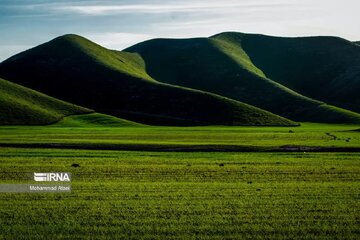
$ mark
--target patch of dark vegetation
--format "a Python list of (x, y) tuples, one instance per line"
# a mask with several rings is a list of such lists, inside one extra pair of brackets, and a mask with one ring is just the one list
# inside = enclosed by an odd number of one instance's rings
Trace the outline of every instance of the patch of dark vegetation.
[(325, 132), (326, 135), (332, 138), (332, 140), (336, 140), (340, 139), (336, 136), (332, 134), (327, 132), (326, 134)]
[(222, 167), (225, 165), (222, 163), (220, 163), (219, 166)]
[(360, 132), (360, 129), (354, 129), (352, 130), (348, 130), (342, 132)]
[(326, 135), (332, 138), (332, 140), (336, 140), (341, 141), (342, 140), (346, 142), (350, 142), (351, 138), (350, 137), (343, 139), (336, 136), (330, 133), (325, 133)]
[(311, 146), (307, 146), (287, 145), (278, 147), (276, 146), (250, 146), (228, 145), (177, 145), (165, 144), (161, 145), (155, 144), (100, 144), (84, 143), (80, 144), (64, 143), (1, 143), (0, 147), (29, 148), (41, 148), (64, 149), (75, 149), (98, 150), (114, 150), (137, 151), (169, 152), (304, 152), (302, 153), (311, 152), (360, 152), (360, 147), (333, 147)]
[(76, 163), (74, 163), (70, 166), (73, 167), (80, 167), (80, 165)]

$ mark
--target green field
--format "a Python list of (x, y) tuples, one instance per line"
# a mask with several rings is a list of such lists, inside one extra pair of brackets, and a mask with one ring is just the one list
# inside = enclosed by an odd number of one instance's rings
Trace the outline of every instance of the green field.
[[(0, 183), (30, 183), (29, 176), (34, 172), (72, 172), (72, 193), (0, 193), (0, 239), (41, 239), (47, 236), (69, 239), (85, 238), (122, 239), (324, 239), (359, 239), (360, 185), (360, 140), (359, 125), (337, 125), (304, 123), (299, 127), (152, 127), (124, 122), (122, 127), (101, 127), (102, 115), (96, 115), (91, 125), (84, 116), (67, 117), (57, 124), (46, 126), (0, 126)], [(324, 146), (330, 149), (341, 148), (343, 152), (303, 152), (281, 152), (280, 146)], [(246, 147), (251, 151), (262, 151), (268, 149), (279, 152), (242, 152), (237, 150)], [(132, 146), (136, 151), (104, 150), (109, 149), (126, 149)], [(234, 149), (226, 146), (239, 147)]]
[[(37, 238), (47, 236), (55, 238), (157, 239), (336, 239), (358, 239), (360, 235), (359, 227), (360, 167), (360, 153), (215, 153), (145, 152), (38, 149), (25, 149), (1, 148), (0, 153), (1, 177), (3, 183), (12, 183), (29, 181), (22, 176), (35, 171), (65, 171), (72, 172), (72, 192), (60, 194), (52, 193), (1, 193), (0, 198), (0, 238), (7, 239)], [(81, 167), (70, 167), (75, 162)]]
[(171, 149), (185, 151), (192, 151), (198, 149), (204, 151), (228, 150), (241, 151), (247, 150), (254, 151), (276, 151), (287, 146), (292, 146), (338, 148), (360, 149), (360, 142), (359, 125), (302, 123), (300, 127), (236, 127), (220, 126), (198, 127), (158, 127), (139, 125), (129, 122), (116, 122), (117, 126), (124, 127), (107, 127), (106, 125), (111, 123), (109, 119), (104, 123), (88, 123), (89, 118), (93, 122), (94, 118), (74, 116), (67, 117), (57, 124), (46, 126), (0, 126), (0, 146), (26, 146), (30, 144), (31, 147), (59, 147), (101, 149), (162, 150), (171, 151)]

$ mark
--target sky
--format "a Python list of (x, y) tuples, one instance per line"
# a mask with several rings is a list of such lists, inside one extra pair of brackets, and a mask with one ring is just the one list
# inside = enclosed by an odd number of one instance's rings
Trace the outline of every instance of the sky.
[(56, 1), (42, 0), (0, 0), (0, 61), (22, 51), (48, 41), (58, 36), (70, 33), (81, 35), (95, 42), (108, 48), (120, 50), (142, 41), (154, 38), (173, 38), (206, 37), (222, 32), (231, 31), (293, 37), (300, 36), (311, 36), (328, 35), (342, 37), (352, 41), (360, 40), (360, 16), (358, 12), (360, 8), (360, 0), (216, 0), (101, 0), (60, 0)]

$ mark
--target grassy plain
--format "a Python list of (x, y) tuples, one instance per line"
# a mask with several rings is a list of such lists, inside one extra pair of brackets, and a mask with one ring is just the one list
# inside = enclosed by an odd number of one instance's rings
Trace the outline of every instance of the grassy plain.
[[(64, 239), (284, 239), (359, 239), (360, 185), (360, 152), (354, 152), (205, 152), (217, 150), (222, 151), (221, 147), (229, 145), (262, 147), (277, 147), (285, 145), (344, 147), (360, 148), (359, 125), (334, 125), (303, 123), (301, 127), (157, 127), (125, 125), (121, 127), (102, 127), (98, 124), (90, 124), (82, 117), (68, 117), (58, 124), (46, 126), (0, 126), (0, 183), (30, 183), (32, 172), (72, 172), (72, 193), (0, 193), (0, 239)], [(145, 146), (160, 146), (157, 151), (134, 151), (102, 150), (114, 146), (135, 146), (143, 150)], [(88, 146), (96, 146), (97, 150), (75, 149)], [(194, 146), (208, 146), (204, 151), (197, 151)], [(174, 151), (174, 146), (183, 146), (182, 151)], [(73, 149), (60, 149), (64, 144)], [(36, 144), (28, 148), (23, 144)], [(100, 114), (99, 122), (104, 121)], [(22, 147), (15, 148), (5, 144)], [(46, 148), (39, 148), (43, 143)]]
[[(72, 172), (72, 192), (60, 194), (50, 193), (0, 193), (0, 239), (39, 239), (49, 236), (53, 238), (122, 239), (313, 239), (359, 239), (360, 153), (206, 153), (115, 151), (91, 150), (31, 149), (0, 148), (1, 183), (29, 182), (25, 175), (32, 172), (63, 171)], [(81, 167), (70, 167), (75, 162)]]
[(90, 123), (86, 121), (80, 122), (77, 116), (65, 117), (65, 119), (57, 124), (46, 126), (6, 126), (0, 127), (0, 146), (24, 146), (29, 145), (39, 147), (60, 147), (83, 148), (106, 149), (134, 149), (141, 150), (152, 149), (152, 146), (156, 150), (169, 150), (179, 148), (182, 150), (193, 150), (202, 146), (201, 150), (214, 151), (234, 148), (234, 150), (244, 150), (247, 148), (254, 150), (277, 150), (282, 147), (287, 146), (302, 146), (336, 148), (360, 148), (360, 136), (359, 132), (354, 130), (359, 129), (360, 125), (346, 125), (302, 123), (300, 127), (232, 127), (222, 126), (200, 127), (153, 127), (149, 126), (124, 124), (123, 127), (105, 127), (108, 122), (104, 125)]

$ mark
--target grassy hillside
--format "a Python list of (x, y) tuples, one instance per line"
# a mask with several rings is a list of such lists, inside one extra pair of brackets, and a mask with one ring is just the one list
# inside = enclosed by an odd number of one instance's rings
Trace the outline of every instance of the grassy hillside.
[(233, 44), (240, 45), (247, 54), (255, 66), (256, 66), (269, 78), (304, 95), (341, 107), (346, 108), (353, 111), (360, 112), (360, 98), (358, 93), (360, 92), (360, 46), (346, 40), (335, 37), (315, 37), (293, 38), (283, 38), (252, 34), (230, 33), (225, 33), (215, 36), (215, 38), (225, 38)]
[(134, 127), (142, 126), (144, 125), (140, 124), (126, 120), (107, 115), (98, 113), (89, 113), (91, 114), (74, 115), (65, 117), (60, 121), (54, 125), (51, 126), (58, 127)]
[(296, 121), (305, 121), (339, 123), (356, 123), (360, 122), (360, 115), (355, 113), (328, 105), (323, 102), (307, 97), (296, 92), (287, 87), (272, 80), (254, 63), (250, 55), (242, 48), (241, 39), (234, 38), (232, 34), (222, 34), (211, 38), (181, 39), (157, 39), (144, 42), (136, 45), (125, 50), (126, 51), (140, 54), (146, 63), (146, 69), (148, 73), (152, 78), (162, 82), (203, 90), (221, 95), (259, 107)]
[(35, 125), (44, 124), (49, 124), (55, 122), (68, 115), (92, 112), (91, 110), (68, 103), (48, 96), (38, 92), (16, 84), (0, 79), (0, 125), (10, 125), (37, 124)]
[(98, 112), (105, 113), (149, 124), (170, 125), (290, 125), (295, 124), (288, 120), (270, 113), (237, 101), (213, 94), (200, 91), (156, 82), (154, 78), (148, 75), (145, 68), (146, 64), (138, 54), (125, 52), (111, 51), (76, 35), (66, 35), (14, 56), (0, 64), (0, 75), (10, 80), (65, 100), (94, 109)]

